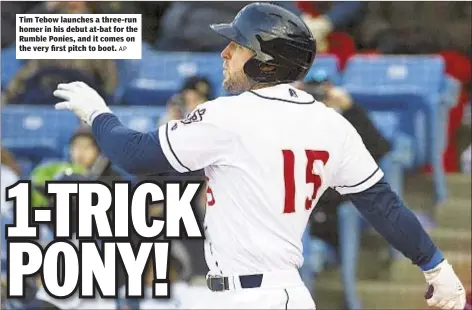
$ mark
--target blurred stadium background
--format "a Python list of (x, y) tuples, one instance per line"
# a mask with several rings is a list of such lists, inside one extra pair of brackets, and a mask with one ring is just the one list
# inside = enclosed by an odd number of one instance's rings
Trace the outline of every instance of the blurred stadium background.
[[(5, 189), (17, 179), (32, 179), (38, 187), (37, 207), (44, 205), (40, 192), (41, 183), (66, 172), (57, 163), (74, 163), (90, 174), (102, 160), (90, 134), (71, 113), (58, 112), (53, 109), (55, 101), (51, 94), (58, 82), (84, 80), (102, 93), (114, 112), (130, 127), (143, 131), (153, 130), (165, 120), (182, 116), (201, 102), (225, 94), (221, 87), (222, 76), (220, 52), (225, 44), (209, 31), (208, 23), (229, 21), (246, 2), (34, 2), (2, 2), (1, 100), (2, 192), (2, 227), (11, 217), (11, 205), (4, 201)], [(318, 41), (318, 55), (306, 80), (296, 84), (308, 90), (324, 81), (346, 92), (352, 104), (360, 108), (390, 147), (378, 159), (393, 187), (414, 211), (455, 268), (470, 295), (471, 281), (471, 102), (471, 2), (318, 2), (304, 1), (279, 3), (302, 15)], [(329, 210), (315, 211), (305, 239), (305, 263), (300, 272), (312, 290), (319, 309), (420, 309), (426, 306), (423, 298), (425, 285), (422, 273), (400, 254), (390, 249), (384, 241), (364, 223), (347, 201)], [(138, 13), (143, 15), (143, 51), (141, 60), (29, 60), (17, 60), (15, 54), (15, 16), (19, 13)], [(200, 242), (184, 242), (192, 269), (192, 283), (200, 283), (206, 271)], [(97, 177), (137, 180), (140, 176), (125, 175), (119, 167), (109, 166), (106, 162)], [(2, 293), (2, 305), (8, 308), (24, 308), (27, 301), (6, 302)], [(2, 239), (2, 274), (5, 278), (5, 243)], [(44, 227), (44, 243), (48, 242), (48, 228)], [(116, 307), (123, 307), (127, 301), (118, 301)], [(31, 286), (32, 295), (38, 287), (34, 282)], [(81, 175), (81, 168), (73, 171)]]

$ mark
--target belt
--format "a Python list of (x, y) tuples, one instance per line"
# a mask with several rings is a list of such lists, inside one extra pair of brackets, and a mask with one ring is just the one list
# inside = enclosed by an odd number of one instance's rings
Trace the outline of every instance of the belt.
[(299, 272), (297, 269), (285, 270), (271, 271), (258, 274), (246, 275), (230, 275), (226, 276), (222, 275), (208, 273), (206, 279), (207, 285), (210, 290), (216, 292), (229, 291), (252, 288), (284, 288), (304, 285)]
[[(219, 292), (229, 290), (231, 289), (230, 282), (230, 278), (228, 277), (214, 276), (208, 275), (206, 281), (209, 289), (214, 292)], [(253, 274), (255, 275), (250, 275), (238, 276), (240, 285), (242, 289), (253, 288), (257, 288), (261, 287), (263, 276), (263, 274)]]

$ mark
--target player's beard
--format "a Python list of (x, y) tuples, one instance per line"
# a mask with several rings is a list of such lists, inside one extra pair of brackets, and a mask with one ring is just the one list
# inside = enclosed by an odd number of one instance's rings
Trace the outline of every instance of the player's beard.
[(243, 71), (242, 70), (231, 74), (226, 71), (225, 70), (223, 85), (224, 90), (229, 94), (236, 95), (244, 92), (251, 89), (252, 85), (251, 81), (249, 79)]

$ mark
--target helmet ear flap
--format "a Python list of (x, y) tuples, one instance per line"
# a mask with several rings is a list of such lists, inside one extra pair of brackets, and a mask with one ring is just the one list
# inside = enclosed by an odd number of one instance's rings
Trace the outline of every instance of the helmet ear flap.
[(277, 78), (277, 67), (263, 62), (255, 58), (252, 58), (246, 62), (243, 68), (246, 75), (252, 80), (258, 83), (266, 83), (275, 81)]
[(281, 66), (263, 62), (255, 58), (253, 58), (246, 62), (243, 68), (245, 73), (249, 78), (255, 82), (260, 83), (272, 83), (276, 82), (283, 83), (291, 82), (303, 78), (304, 73), (300, 72), (298, 68), (289, 68)]

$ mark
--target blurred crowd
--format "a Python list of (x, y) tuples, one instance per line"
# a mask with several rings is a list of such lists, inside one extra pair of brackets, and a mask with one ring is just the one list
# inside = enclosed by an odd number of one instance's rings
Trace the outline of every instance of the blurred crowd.
[[(471, 67), (471, 25), (472, 5), (470, 1), (409, 2), (311, 1), (276, 2), (301, 16), (316, 38), (318, 53), (336, 55), (341, 71), (351, 56), (358, 54), (380, 55), (403, 54), (413, 55), (438, 54), (444, 58), (447, 73), (460, 82), (461, 88), (457, 101), (450, 111), (447, 129), (448, 145), (443, 159), (446, 171), (470, 173), (471, 157), (470, 133)], [(231, 21), (239, 10), (250, 2), (234, 2), (230, 1), (206, 2), (105, 1), (101, 2), (69, 1), (40, 1), (2, 1), (2, 50), (15, 46), (16, 14), (59, 13), (79, 14), (83, 13), (142, 14), (143, 43), (155, 51), (178, 52), (220, 52), (228, 42), (212, 32), (208, 24)], [(59, 82), (84, 81), (106, 98), (113, 98), (120, 81), (118, 63), (113, 60), (29, 60), (2, 85), (2, 105), (26, 104), (32, 102), (55, 103), (52, 93)], [(34, 189), (32, 207), (46, 206), (52, 204), (44, 194), (45, 181), (63, 179), (90, 179), (110, 182), (131, 177), (112, 165), (102, 154), (89, 129), (80, 127), (70, 140), (67, 160), (41, 163), (30, 174)], [(392, 145), (378, 130), (371, 121), (367, 113), (343, 87), (334, 85), (327, 75), (311, 75), (295, 85), (341, 113), (356, 127), (374, 158), (379, 161), (392, 149)], [(166, 107), (166, 112), (159, 123), (181, 118), (200, 104), (213, 98), (217, 91), (207, 78), (198, 74), (186, 79), (178, 92), (167, 101), (155, 104)], [(320, 201), (313, 216), (312, 236), (320, 239), (331, 248), (334, 256), (338, 255), (338, 206), (344, 200), (333, 191), (327, 191)], [(179, 292), (186, 296), (201, 296), (200, 288), (195, 286), (196, 293), (189, 293), (189, 274), (204, 275), (206, 271), (200, 242), (183, 242), (181, 252), (173, 254), (173, 280)], [(12, 153), (2, 147), (1, 183), (2, 187), (2, 227), (12, 219), (12, 206), (4, 197), (5, 188), (24, 176)], [(179, 293), (177, 299), (165, 303), (155, 300), (139, 305), (143, 309), (180, 307)], [(25, 307), (29, 303), (38, 301), (30, 295), (28, 300), (8, 303), (10, 309)], [(71, 301), (65, 308), (90, 308), (93, 304), (80, 305)], [(194, 206), (200, 215), (206, 198), (203, 191), (201, 201)], [(136, 306), (119, 302), (110, 306), (123, 308)], [(50, 239), (50, 231), (48, 227), (43, 231), (45, 243)], [(32, 295), (39, 289), (33, 281), (30, 285)], [(162, 206), (156, 205), (151, 208), (157, 213), (162, 212)], [(160, 176), (158, 183), (176, 176)], [(203, 177), (199, 175), (188, 175), (187, 180)]]
[[(362, 2), (358, 1), (340, 2), (293, 1), (277, 3), (302, 16), (318, 40), (318, 49), (323, 52), (338, 48), (337, 35), (342, 33), (351, 38), (352, 49), (344, 51), (352, 53), (361, 50), (374, 50), (384, 53), (400, 53), (415, 54), (438, 53), (445, 50), (453, 50), (470, 57), (471, 53), (470, 42), (466, 39), (471, 37), (470, 21), (471, 17), (471, 2), (452, 2), (444, 1), (432, 3), (424, 2)], [(231, 21), (238, 11), (250, 2), (239, 1), (235, 2), (208, 2), (202, 1), (192, 2), (124, 1), (88, 2), (80, 1), (70, 2), (8, 1), (2, 5), (2, 48), (14, 44), (16, 36), (15, 14), (64, 13), (76, 14), (87, 13), (109, 14), (134, 13), (143, 15), (143, 40), (159, 49), (207, 52), (220, 51), (226, 42), (210, 31), (208, 24)]]

